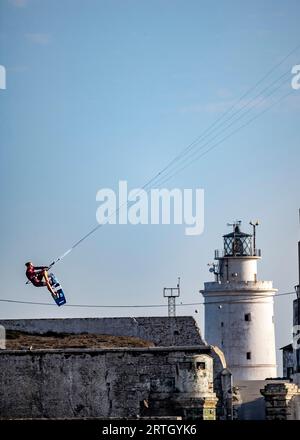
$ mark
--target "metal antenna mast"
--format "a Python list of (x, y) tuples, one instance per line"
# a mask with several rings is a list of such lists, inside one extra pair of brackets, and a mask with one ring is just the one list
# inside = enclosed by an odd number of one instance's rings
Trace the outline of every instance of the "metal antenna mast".
[[(294, 342), (299, 340), (299, 335), (300, 315), (300, 241), (298, 241), (298, 279), (298, 285), (295, 286), (295, 289), (297, 297), (293, 302), (294, 315), (293, 320), (294, 329), (293, 332), (293, 340)], [(299, 345), (296, 349), (294, 346), (294, 355), (295, 373), (299, 374), (300, 372), (300, 352)], [(300, 222), (300, 208), (299, 210), (299, 224)]]
[(169, 288), (165, 287), (163, 290), (163, 296), (168, 298), (168, 316), (171, 317), (175, 317), (176, 315), (176, 297), (180, 297), (180, 277), (178, 277), (178, 280), (177, 287), (173, 287)]
[[(296, 292), (297, 298), (299, 301), (299, 306), (300, 304), (300, 241), (298, 241), (298, 285), (295, 286), (295, 290)], [(299, 225), (300, 223), (300, 208), (299, 210)], [(300, 323), (300, 319), (298, 319), (298, 324)], [(300, 312), (300, 311), (298, 311), (298, 317)]]

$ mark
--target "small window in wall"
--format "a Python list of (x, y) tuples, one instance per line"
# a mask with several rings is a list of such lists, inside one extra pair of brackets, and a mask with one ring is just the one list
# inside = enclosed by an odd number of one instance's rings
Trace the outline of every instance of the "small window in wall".
[(224, 327), (224, 322), (221, 322), (221, 327)]
[(197, 369), (200, 370), (205, 370), (206, 366), (205, 367), (205, 362), (197, 362), (196, 365)]
[(246, 356), (247, 360), (250, 360), (251, 358), (251, 352), (247, 352)]
[(247, 313), (243, 316), (245, 317), (245, 321), (250, 322), (251, 320), (251, 313)]

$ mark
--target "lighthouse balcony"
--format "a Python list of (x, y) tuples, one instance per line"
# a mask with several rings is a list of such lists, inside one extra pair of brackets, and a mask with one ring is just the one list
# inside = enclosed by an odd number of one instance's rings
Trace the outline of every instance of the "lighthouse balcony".
[(245, 249), (241, 249), (241, 251), (234, 251), (227, 249), (219, 249), (215, 250), (215, 258), (216, 260), (228, 257), (234, 257), (238, 258), (245, 257), (255, 257), (260, 258), (261, 256), (261, 249), (252, 249), (250, 248), (246, 250)]
[(204, 282), (204, 289), (201, 293), (225, 292), (223, 293), (230, 292), (240, 293), (245, 292), (270, 292), (271, 295), (278, 290), (274, 289), (272, 281), (237, 281), (233, 281), (223, 282), (218, 281), (212, 282)]

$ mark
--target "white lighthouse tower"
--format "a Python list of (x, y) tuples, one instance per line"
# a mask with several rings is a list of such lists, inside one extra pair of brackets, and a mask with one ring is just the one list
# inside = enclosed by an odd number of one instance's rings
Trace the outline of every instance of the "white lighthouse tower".
[(224, 242), (224, 249), (215, 251), (215, 262), (211, 270), (215, 275), (215, 282), (205, 282), (204, 288), (201, 292), (205, 299), (205, 339), (209, 344), (218, 346), (224, 352), (227, 363), (232, 372), (234, 380), (261, 380), (272, 377), (276, 377), (276, 365), (273, 297), (277, 289), (273, 288), (272, 281), (260, 281), (257, 277), (257, 263), (261, 256), (261, 251), (256, 248), (255, 237), (255, 228), (258, 224), (251, 223), (253, 227), (253, 235), (241, 232), (240, 227), (241, 221), (233, 223), (233, 232), (223, 236)]

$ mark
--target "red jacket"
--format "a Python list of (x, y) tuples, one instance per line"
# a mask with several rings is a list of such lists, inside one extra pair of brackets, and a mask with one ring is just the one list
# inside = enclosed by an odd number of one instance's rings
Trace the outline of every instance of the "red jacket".
[(42, 275), (42, 270), (46, 269), (48, 267), (42, 266), (40, 266), (36, 267), (32, 266), (27, 268), (26, 273), (27, 278), (31, 281), (33, 285), (40, 285), (42, 281), (43, 276)]

